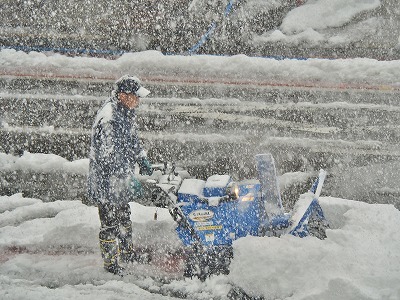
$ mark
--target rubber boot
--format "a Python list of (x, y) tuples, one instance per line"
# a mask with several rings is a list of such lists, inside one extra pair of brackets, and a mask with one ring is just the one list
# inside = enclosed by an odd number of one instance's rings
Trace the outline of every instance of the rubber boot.
[(104, 269), (108, 272), (119, 275), (122, 275), (124, 268), (123, 268), (118, 265), (117, 255), (118, 257), (118, 245), (116, 239), (100, 239), (100, 247), (101, 253), (104, 263)]

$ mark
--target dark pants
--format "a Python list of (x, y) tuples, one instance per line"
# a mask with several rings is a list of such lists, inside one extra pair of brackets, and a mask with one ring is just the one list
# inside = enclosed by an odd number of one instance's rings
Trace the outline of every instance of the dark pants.
[(132, 223), (130, 219), (131, 214), (131, 210), (129, 204), (119, 205), (115, 205), (110, 203), (106, 203), (108, 204), (98, 206), (101, 226), (100, 230), (99, 235), (100, 242), (105, 241), (109, 243), (114, 243), (117, 245), (119, 252), (124, 253), (132, 252)]

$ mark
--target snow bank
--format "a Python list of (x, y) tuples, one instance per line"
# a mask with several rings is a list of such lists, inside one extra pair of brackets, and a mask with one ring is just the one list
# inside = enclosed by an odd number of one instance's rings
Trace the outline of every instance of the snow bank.
[(114, 80), (125, 74), (130, 73), (137, 75), (144, 81), (171, 81), (175, 82), (202, 81), (220, 83), (232, 83), (232, 79), (241, 83), (254, 84), (258, 82), (285, 83), (313, 82), (320, 83), (335, 83), (387, 85), (400, 86), (400, 61), (379, 61), (372, 59), (361, 58), (342, 60), (312, 59), (304, 60), (278, 60), (259, 57), (249, 57), (245, 55), (238, 55), (230, 57), (205, 55), (191, 56), (184, 56), (180, 55), (168, 56), (156, 51), (148, 51), (133, 53), (128, 53), (114, 60), (86, 57), (69, 57), (56, 54), (46, 54), (34, 52), (27, 53), (3, 48), (0, 52), (0, 63), (2, 67), (2, 75), (22, 75), (60, 77), (72, 78), (77, 77), (85, 77), (101, 79)]
[(25, 151), (22, 156), (14, 156), (10, 154), (0, 153), (0, 171), (11, 171), (22, 170), (48, 173), (53, 172), (64, 172), (82, 174), (84, 175), (88, 173), (89, 165), (89, 159), (82, 159), (73, 161), (69, 161), (62, 157), (54, 154), (38, 153), (32, 153)]
[[(268, 237), (245, 237), (234, 242), (234, 258), (229, 276), (213, 276), (204, 282), (197, 280), (174, 280), (162, 287), (150, 278), (119, 278), (102, 271), (97, 239), (99, 224), (96, 208), (85, 206), (78, 201), (68, 201), (45, 203), (37, 199), (27, 199), (18, 194), (11, 196), (1, 196), (0, 249), (12, 246), (29, 249), (21, 254), (6, 252), (0, 255), (0, 296), (5, 297), (12, 295), (11, 299), (25, 299), (25, 294), (30, 299), (46, 299), (74, 297), (78, 298), (95, 297), (99, 299), (131, 299), (136, 297), (146, 299), (176, 299), (148, 292), (161, 293), (163, 288), (178, 291), (192, 299), (227, 299), (228, 292), (235, 285), (250, 296), (272, 299), (400, 299), (400, 256), (398, 250), (400, 246), (400, 212), (391, 205), (371, 204), (329, 197), (321, 197), (321, 204), (331, 227), (325, 240), (309, 237), (303, 239), (287, 235), (280, 238)], [(152, 219), (155, 208), (131, 203), (133, 227), (136, 241), (143, 242), (147, 239), (159, 247), (177, 247), (177, 238), (174, 231), (174, 224), (166, 209), (158, 209), (159, 222)]]
[(323, 29), (331, 27), (339, 27), (349, 22), (355, 16), (360, 13), (377, 8), (381, 4), (380, 0), (308, 0), (305, 4), (294, 9), (287, 14), (280, 27), (284, 33), (291, 34), (304, 31), (310, 28), (315, 29)]
[(231, 273), (229, 277), (235, 285), (239, 286), (252, 296), (263, 296), (268, 299), (399, 299), (400, 295), (399, 279), (400, 275), (400, 254), (396, 249), (400, 249), (400, 212), (390, 205), (370, 204), (328, 197), (320, 200), (327, 218), (330, 222), (331, 229), (327, 231), (327, 240), (321, 240), (311, 237), (301, 239), (289, 235), (278, 238), (269, 238), (247, 237), (234, 242), (235, 257), (231, 267)]

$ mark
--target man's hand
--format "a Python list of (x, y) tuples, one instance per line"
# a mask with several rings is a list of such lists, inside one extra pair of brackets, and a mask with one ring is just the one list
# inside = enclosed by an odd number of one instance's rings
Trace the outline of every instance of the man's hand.
[(130, 187), (132, 194), (134, 197), (135, 198), (139, 198), (143, 197), (143, 192), (142, 185), (133, 175), (131, 178)]

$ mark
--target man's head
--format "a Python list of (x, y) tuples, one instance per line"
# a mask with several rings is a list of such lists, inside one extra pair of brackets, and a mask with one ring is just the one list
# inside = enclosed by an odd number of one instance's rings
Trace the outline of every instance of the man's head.
[(130, 109), (136, 108), (139, 104), (139, 97), (146, 97), (150, 92), (150, 91), (141, 86), (140, 80), (136, 76), (125, 75), (117, 80), (115, 84), (114, 90), (116, 91), (118, 98), (121, 102), (124, 105)]

